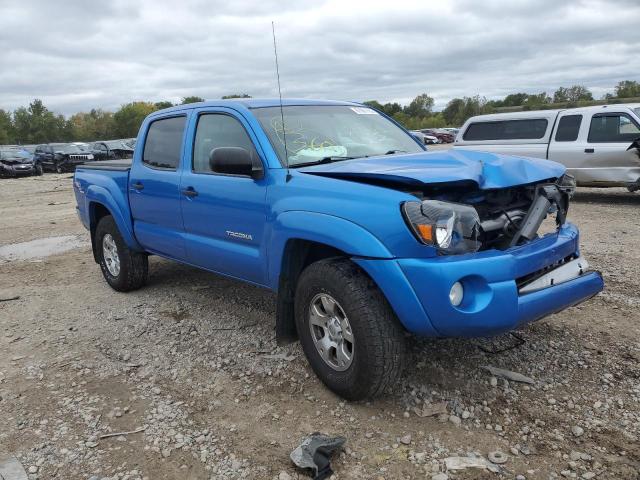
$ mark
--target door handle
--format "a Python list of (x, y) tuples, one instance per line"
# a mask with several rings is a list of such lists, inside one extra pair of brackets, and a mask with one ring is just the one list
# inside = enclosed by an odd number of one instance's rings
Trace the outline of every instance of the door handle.
[(586, 153), (594, 153), (594, 148), (585, 148), (584, 151)]
[(189, 187), (183, 190), (182, 189), (182, 194), (188, 197), (192, 198), (198, 196), (198, 192), (192, 187)]
[(131, 185), (134, 190), (140, 191), (144, 189), (144, 185), (140, 182), (137, 182)]

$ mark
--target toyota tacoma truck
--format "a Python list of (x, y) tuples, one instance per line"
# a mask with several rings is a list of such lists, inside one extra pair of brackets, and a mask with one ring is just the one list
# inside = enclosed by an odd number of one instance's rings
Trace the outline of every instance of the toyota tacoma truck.
[[(498, 335), (586, 300), (602, 290), (603, 279), (580, 254), (578, 229), (566, 220), (575, 183), (560, 163), (462, 150), (429, 152), (403, 128), (378, 111), (356, 103), (289, 99), (284, 101), (244, 99), (182, 105), (152, 113), (142, 123), (132, 160), (114, 160), (81, 165), (75, 170), (74, 187), (79, 217), (91, 234), (93, 255), (109, 285), (122, 293), (143, 287), (148, 277), (148, 255), (157, 255), (272, 290), (277, 296), (276, 337), (280, 342), (299, 339), (313, 371), (332, 390), (346, 399), (372, 398), (394, 384), (404, 365), (406, 332), (428, 337), (470, 337)], [(553, 222), (546, 233), (539, 231), (541, 223)]]

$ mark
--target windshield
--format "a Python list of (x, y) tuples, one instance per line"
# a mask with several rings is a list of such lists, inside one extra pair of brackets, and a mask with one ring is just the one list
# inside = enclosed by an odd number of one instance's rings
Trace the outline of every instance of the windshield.
[(252, 111), (260, 122), (268, 136), (280, 159), (284, 163), (285, 156), (284, 139), (286, 137), (289, 166), (293, 167), (316, 163), (325, 159), (334, 161), (351, 158), (356, 158), (397, 153), (415, 153), (425, 151), (413, 138), (396, 125), (372, 109), (366, 107), (344, 106), (285, 106), (283, 110), (286, 130), (283, 135), (280, 107), (257, 108)]
[(26, 152), (21, 151), (16, 149), (2, 149), (0, 152), (0, 159), (5, 160), (18, 160), (27, 159), (31, 156)]
[(68, 144), (70, 145), (65, 145), (59, 148), (58, 151), (60, 151), (64, 153), (82, 153), (83, 151), (78, 145)]

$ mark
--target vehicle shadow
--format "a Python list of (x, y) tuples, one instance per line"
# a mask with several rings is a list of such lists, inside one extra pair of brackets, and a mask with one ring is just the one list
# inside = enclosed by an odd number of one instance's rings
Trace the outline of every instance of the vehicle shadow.
[(620, 205), (640, 206), (640, 193), (633, 193), (629, 192), (625, 189), (608, 189), (604, 188), (599, 190), (594, 189), (582, 190), (578, 189), (573, 197), (571, 201), (579, 203), (598, 203)]

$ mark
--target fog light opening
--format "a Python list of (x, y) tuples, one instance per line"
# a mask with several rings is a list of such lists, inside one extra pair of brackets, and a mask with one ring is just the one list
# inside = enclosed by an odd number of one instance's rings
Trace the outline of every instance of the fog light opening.
[(462, 284), (459, 282), (455, 282), (451, 288), (449, 295), (450, 303), (455, 307), (459, 306), (462, 302), (464, 294), (464, 290)]

